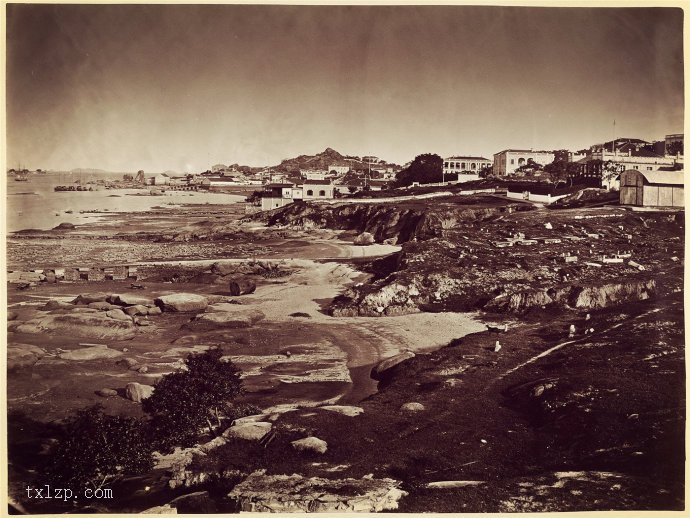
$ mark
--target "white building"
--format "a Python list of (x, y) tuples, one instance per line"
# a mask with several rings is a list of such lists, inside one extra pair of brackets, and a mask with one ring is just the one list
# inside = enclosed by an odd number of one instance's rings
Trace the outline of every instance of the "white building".
[(297, 200), (309, 200), (330, 199), (334, 198), (335, 190), (335, 186), (326, 180), (305, 180), (302, 185), (295, 185), (291, 183), (279, 183), (266, 185), (261, 200), (261, 206), (262, 210), (270, 210), (282, 207), (290, 204)]
[(491, 160), (483, 157), (461, 156), (452, 156), (444, 159), (443, 168), (443, 175), (454, 174), (458, 174), (458, 183), (461, 183), (480, 179), (479, 172), (484, 168), (492, 165)]
[(300, 170), (301, 176), (307, 180), (324, 180), (327, 174), (327, 171), (319, 170)]
[(544, 166), (553, 162), (555, 158), (554, 152), (544, 151), (522, 150), (514, 150), (510, 149), (494, 154), (493, 167), (493, 174), (499, 176), (514, 174), (517, 169), (525, 165), (531, 160), (535, 163)]
[(337, 175), (343, 175), (347, 173), (350, 169), (350, 167), (346, 165), (330, 165), (328, 168), (329, 173), (331, 173)]

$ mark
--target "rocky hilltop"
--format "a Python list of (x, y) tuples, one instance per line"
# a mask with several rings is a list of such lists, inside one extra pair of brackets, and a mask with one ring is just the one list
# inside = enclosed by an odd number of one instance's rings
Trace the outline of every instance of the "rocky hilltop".
[(491, 196), (441, 197), (431, 204), (412, 201), (394, 204), (348, 204), (328, 206), (311, 203), (296, 203), (267, 215), (267, 224), (312, 228), (346, 229), (372, 234), (374, 241), (401, 245), (401, 251), (392, 257), (373, 262), (369, 268), (375, 275), (372, 282), (350, 288), (333, 302), (330, 311), (333, 316), (388, 316), (423, 311), (466, 311), (479, 309), (499, 313), (521, 313), (536, 307), (592, 309), (633, 301), (642, 300), (681, 289), (682, 269), (680, 262), (684, 222), (680, 216), (664, 213), (638, 214), (619, 208), (577, 209), (558, 211), (533, 210), (532, 206)]

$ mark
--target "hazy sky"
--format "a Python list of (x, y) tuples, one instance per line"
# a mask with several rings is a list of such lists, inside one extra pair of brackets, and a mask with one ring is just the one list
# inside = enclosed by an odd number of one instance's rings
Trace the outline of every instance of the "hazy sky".
[(402, 164), (420, 153), (490, 155), (506, 148), (577, 149), (612, 138), (614, 134), (652, 140), (683, 130), (683, 12), (679, 9), (591, 9), (443, 6), (333, 6), (11, 5), (7, 5), (7, 86), (8, 166), (56, 169), (95, 167), (117, 171), (203, 170), (213, 164), (276, 165), (281, 159), (333, 148), (345, 154), (373, 154)]

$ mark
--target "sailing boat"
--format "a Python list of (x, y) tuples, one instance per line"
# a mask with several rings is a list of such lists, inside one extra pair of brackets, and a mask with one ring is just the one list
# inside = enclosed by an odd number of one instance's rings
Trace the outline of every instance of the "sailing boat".
[(15, 177), (14, 180), (24, 182), (28, 181), (28, 171), (24, 172), (21, 167), (21, 163), (15, 173)]

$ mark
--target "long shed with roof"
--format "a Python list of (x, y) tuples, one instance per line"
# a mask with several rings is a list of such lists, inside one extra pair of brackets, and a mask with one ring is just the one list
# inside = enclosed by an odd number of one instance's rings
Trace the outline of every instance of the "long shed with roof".
[(627, 205), (657, 207), (684, 207), (684, 171), (640, 171), (631, 169), (623, 172), (620, 177), (620, 204)]

